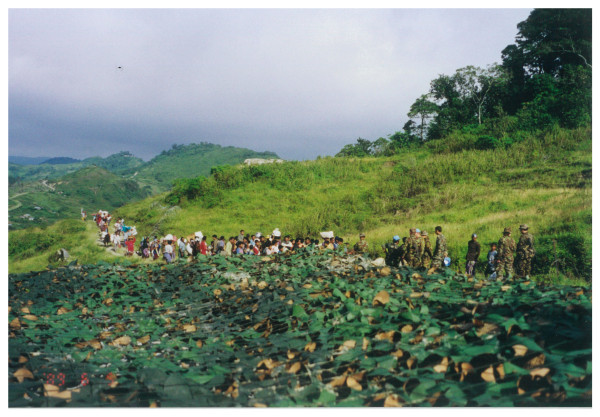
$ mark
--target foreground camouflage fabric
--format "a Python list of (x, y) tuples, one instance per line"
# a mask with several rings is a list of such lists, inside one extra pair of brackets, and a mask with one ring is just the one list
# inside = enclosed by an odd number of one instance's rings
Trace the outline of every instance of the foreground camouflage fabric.
[(8, 394), (10, 407), (160, 406), (164, 407), (313, 406), (591, 406), (592, 320), (591, 292), (588, 288), (543, 286), (523, 279), (507, 283), (480, 281), (444, 269), (444, 273), (425, 277), (409, 268), (377, 267), (362, 257), (346, 257), (327, 251), (281, 255), (277, 257), (200, 257), (192, 263), (127, 267), (102, 264), (70, 267), (9, 276), (9, 357)]

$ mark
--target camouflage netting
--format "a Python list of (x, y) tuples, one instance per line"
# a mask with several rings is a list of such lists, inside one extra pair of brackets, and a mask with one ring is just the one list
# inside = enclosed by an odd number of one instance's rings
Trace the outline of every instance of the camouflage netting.
[(591, 406), (592, 314), (590, 290), (585, 288), (542, 286), (530, 281), (496, 282), (479, 281), (448, 271), (431, 276), (406, 268), (375, 267), (363, 258), (342, 257), (330, 251), (316, 254), (304, 253), (270, 258), (252, 257), (244, 258), (202, 257), (193, 263), (128, 267), (104, 264), (68, 267), (26, 274), (9, 275), (9, 405), (13, 407), (42, 406), (319, 406), (557, 406)]

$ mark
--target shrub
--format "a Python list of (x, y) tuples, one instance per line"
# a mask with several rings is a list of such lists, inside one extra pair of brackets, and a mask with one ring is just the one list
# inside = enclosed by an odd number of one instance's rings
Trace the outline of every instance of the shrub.
[(488, 135), (484, 135), (479, 137), (475, 143), (475, 147), (480, 150), (484, 150), (495, 149), (503, 147), (503, 142), (494, 137)]

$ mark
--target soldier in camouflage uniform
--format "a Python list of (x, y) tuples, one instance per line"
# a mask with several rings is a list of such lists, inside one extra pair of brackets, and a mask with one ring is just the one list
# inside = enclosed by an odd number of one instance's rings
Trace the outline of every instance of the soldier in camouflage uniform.
[(423, 231), (422, 234), (423, 244), (421, 256), (421, 263), (424, 268), (429, 269), (431, 265), (431, 261), (433, 257), (433, 250), (427, 231)]
[(420, 261), (418, 255), (419, 257), (418, 250), (418, 244), (416, 234), (416, 229), (412, 227), (409, 231), (409, 236), (405, 243), (406, 246), (404, 258), (408, 266), (413, 268), (417, 267)]
[(386, 265), (391, 266), (395, 266), (395, 267), (399, 266), (400, 256), (400, 237), (396, 235), (391, 243), (387, 242), (383, 248), (386, 254), (385, 259)]
[(523, 224), (519, 227), (521, 234), (519, 241), (517, 245), (516, 272), (516, 276), (523, 278), (530, 275), (531, 269), (531, 261), (535, 254), (534, 243), (534, 237), (529, 233), (527, 224)]
[(504, 230), (503, 235), (498, 242), (496, 268), (498, 281), (504, 279), (504, 272), (506, 272), (508, 278), (514, 275), (513, 267), (514, 257), (514, 252), (516, 248), (515, 242), (511, 236), (511, 228), (507, 227)]
[(416, 228), (415, 235), (417, 247), (417, 252), (416, 256), (415, 267), (421, 267), (423, 266), (422, 261), (422, 256), (424, 248), (424, 244), (420, 229)]
[(399, 248), (398, 253), (398, 259), (399, 257), (398, 265), (401, 266), (407, 266), (408, 262), (406, 260), (407, 247), (406, 243), (407, 241), (407, 237), (403, 237), (402, 239), (402, 243)]
[(365, 239), (366, 237), (364, 233), (361, 233), (359, 237), (361, 239), (354, 246), (354, 253), (359, 254), (366, 254), (368, 250), (368, 244), (366, 240)]
[(437, 268), (441, 268), (444, 259), (447, 255), (447, 244), (446, 239), (442, 233), (442, 229), (441, 226), (436, 226), (435, 230), (436, 236), (436, 244), (431, 265), (431, 270), (430, 268), (429, 273), (433, 273)]

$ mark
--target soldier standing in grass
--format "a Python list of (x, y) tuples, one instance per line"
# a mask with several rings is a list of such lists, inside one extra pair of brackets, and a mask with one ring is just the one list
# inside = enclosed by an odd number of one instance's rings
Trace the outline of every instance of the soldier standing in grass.
[(416, 228), (415, 231), (415, 235), (417, 246), (417, 258), (415, 263), (415, 267), (422, 267), (423, 265), (422, 260), (424, 248), (424, 244), (420, 229)]
[(399, 244), (400, 238), (398, 235), (394, 235), (392, 243), (389, 242), (384, 245), (383, 248), (385, 252), (385, 259), (386, 265), (391, 266), (398, 266), (399, 260), (400, 245)]
[(467, 275), (471, 276), (475, 276), (475, 267), (480, 255), (480, 250), (481, 250), (479, 242), (477, 242), (477, 235), (472, 233), (472, 239), (468, 243), (468, 248), (466, 258), (466, 264), (465, 271)]
[(534, 243), (534, 237), (529, 233), (527, 224), (523, 224), (519, 227), (521, 234), (519, 241), (517, 245), (516, 274), (519, 278), (529, 277), (531, 270), (531, 261), (535, 254)]
[(406, 262), (407, 266), (414, 268), (418, 265), (419, 260), (418, 259), (418, 245), (416, 237), (416, 229), (412, 227), (409, 231), (409, 236), (405, 243), (406, 247), (405, 248), (405, 254), (404, 258)]
[(505, 271), (508, 279), (514, 275), (513, 265), (514, 259), (514, 253), (516, 246), (514, 239), (511, 236), (511, 228), (507, 226), (504, 230), (503, 235), (498, 242), (497, 252), (497, 261), (496, 268), (498, 281), (504, 278)]
[(407, 257), (406, 259), (407, 249), (407, 237), (403, 237), (402, 239), (402, 243), (399, 248), (399, 266), (408, 266)]
[(444, 259), (447, 255), (447, 244), (445, 236), (442, 233), (442, 226), (435, 226), (436, 244), (430, 270), (429, 268), (428, 274), (434, 273), (434, 271), (442, 266)]
[(426, 269), (430, 268), (433, 255), (433, 251), (432, 247), (427, 231), (423, 231), (422, 234), (423, 244), (423, 248), (421, 258), (421, 262), (422, 266)]
[(354, 245), (354, 253), (359, 254), (366, 254), (368, 250), (368, 242), (366, 241), (366, 237), (364, 233), (362, 233), (358, 236), (360, 240)]

